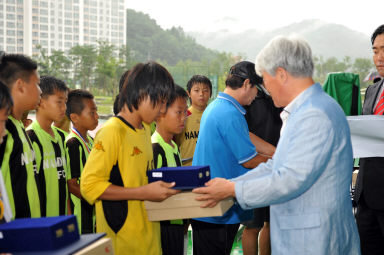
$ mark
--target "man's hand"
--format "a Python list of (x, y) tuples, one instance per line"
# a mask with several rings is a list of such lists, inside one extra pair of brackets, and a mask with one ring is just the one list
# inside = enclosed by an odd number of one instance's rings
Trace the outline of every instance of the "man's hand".
[(161, 181), (157, 181), (144, 186), (142, 186), (144, 198), (143, 200), (147, 200), (155, 202), (160, 202), (171, 196), (181, 192), (181, 190), (170, 189), (175, 186), (175, 182), (169, 183)]
[(226, 198), (231, 197), (235, 197), (235, 183), (225, 179), (221, 178), (215, 178), (205, 183), (206, 187), (198, 188), (193, 189), (192, 192), (200, 194), (203, 194), (200, 196), (196, 197), (196, 200), (201, 201), (206, 201), (206, 203), (203, 203), (201, 207), (205, 208), (206, 207), (213, 207), (220, 201)]
[(250, 137), (251, 141), (255, 146), (256, 147), (256, 151), (260, 154), (262, 154), (271, 158), (275, 152), (276, 148), (276, 147), (260, 138), (251, 132), (249, 132)]

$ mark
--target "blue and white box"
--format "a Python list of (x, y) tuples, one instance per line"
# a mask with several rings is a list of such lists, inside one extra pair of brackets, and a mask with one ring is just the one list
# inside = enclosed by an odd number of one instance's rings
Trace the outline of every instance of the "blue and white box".
[(204, 184), (210, 180), (210, 170), (209, 166), (184, 166), (182, 167), (164, 167), (147, 171), (148, 181), (149, 183), (161, 180), (165, 182), (175, 182), (176, 184), (174, 188), (177, 189), (184, 190), (195, 189), (193, 188), (204, 186)]

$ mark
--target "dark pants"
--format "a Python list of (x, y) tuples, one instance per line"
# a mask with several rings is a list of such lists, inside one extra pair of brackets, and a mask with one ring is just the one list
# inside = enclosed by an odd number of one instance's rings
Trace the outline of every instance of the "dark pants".
[(359, 201), (356, 216), (356, 220), (360, 237), (361, 251), (363, 255), (384, 254), (384, 212), (380, 210), (376, 210), (368, 207), (364, 199), (364, 195), (362, 194)]
[(260, 229), (264, 226), (264, 222), (270, 222), (270, 211), (269, 213), (270, 208), (269, 206), (267, 207), (257, 208), (253, 209), (254, 211), (254, 216), (252, 220), (244, 222), (241, 223), (249, 229), (261, 228)]
[(238, 230), (240, 224), (216, 224), (199, 221), (195, 220), (191, 220), (191, 222), (193, 233), (193, 255), (230, 255), (234, 240)]
[(160, 223), (161, 225), (161, 242), (163, 255), (183, 255), (184, 247), (184, 225), (172, 224), (169, 223), (169, 221), (165, 221)]

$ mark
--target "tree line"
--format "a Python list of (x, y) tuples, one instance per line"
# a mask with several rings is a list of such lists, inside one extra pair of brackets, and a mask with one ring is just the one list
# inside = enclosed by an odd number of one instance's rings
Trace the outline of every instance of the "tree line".
[[(79, 88), (91, 90), (95, 95), (106, 95), (111, 96), (118, 93), (118, 85), (121, 75), (127, 70), (140, 61), (131, 55), (127, 47), (116, 48), (116, 46), (104, 41), (99, 41), (97, 45), (78, 45), (73, 47), (66, 53), (59, 50), (53, 50), (49, 56), (42, 46), (37, 46), (39, 53), (32, 57), (38, 62), (40, 75), (51, 75), (56, 77), (65, 81), (70, 88)], [(216, 54), (215, 58), (206, 58), (200, 61), (186, 60), (180, 60), (174, 65), (169, 65), (166, 60), (158, 59), (153, 59), (164, 65), (170, 72), (174, 78), (176, 83), (184, 87), (193, 74), (198, 74), (205, 75), (211, 79), (215, 80), (214, 85), (216, 85), (217, 91), (222, 91), (225, 87), (225, 79), (230, 67), (237, 62), (244, 58), (241, 56), (235, 56), (230, 53), (223, 52)], [(363, 79), (373, 68), (373, 64), (371, 59), (357, 58), (353, 60), (349, 57), (339, 60), (333, 57), (326, 59), (318, 56), (314, 57), (315, 69), (314, 79), (318, 82), (322, 83), (326, 80), (326, 75), (331, 72), (352, 72), (360, 75), (361, 84), (363, 84)]]
[(353, 60), (351, 57), (347, 56), (340, 60), (334, 57), (329, 58), (325, 59), (321, 56), (315, 56), (314, 59), (315, 68), (315, 72), (314, 77), (315, 81), (322, 83), (324, 82), (328, 73), (335, 72), (351, 72), (359, 75), (360, 79), (360, 83), (363, 87), (367, 86), (369, 82), (363, 82), (364, 78), (374, 69), (374, 67), (372, 59), (362, 58), (357, 58)]
[[(87, 89), (91, 91), (96, 95), (115, 95), (118, 91), (118, 85), (121, 75), (135, 65), (139, 61), (129, 54), (129, 50), (125, 47), (116, 48), (114, 45), (104, 41), (99, 41), (97, 45), (77, 45), (71, 48), (67, 53), (60, 50), (54, 50), (48, 56), (46, 49), (38, 45), (39, 54), (32, 56), (38, 62), (40, 75), (49, 75), (54, 76), (64, 81), (71, 89), (76, 88)], [(158, 59), (153, 59), (165, 66), (170, 72), (174, 78), (176, 83), (184, 87), (193, 74), (200, 74), (217, 79), (218, 90), (224, 90), (225, 75), (231, 66), (241, 58), (235, 57), (229, 53), (218, 53), (215, 59), (203, 59), (202, 61), (182, 60), (178, 61), (176, 65), (169, 65), (166, 60)]]

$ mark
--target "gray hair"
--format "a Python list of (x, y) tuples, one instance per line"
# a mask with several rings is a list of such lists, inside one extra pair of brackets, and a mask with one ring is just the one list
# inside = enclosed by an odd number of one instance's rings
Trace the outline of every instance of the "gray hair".
[(293, 37), (288, 37), (278, 36), (271, 40), (261, 51), (258, 55), (255, 62), (256, 72), (261, 76), (262, 71), (266, 71), (269, 75), (275, 76), (277, 67), (281, 67), (295, 77), (313, 77), (314, 66), (311, 49), (309, 45), (305, 40)]

